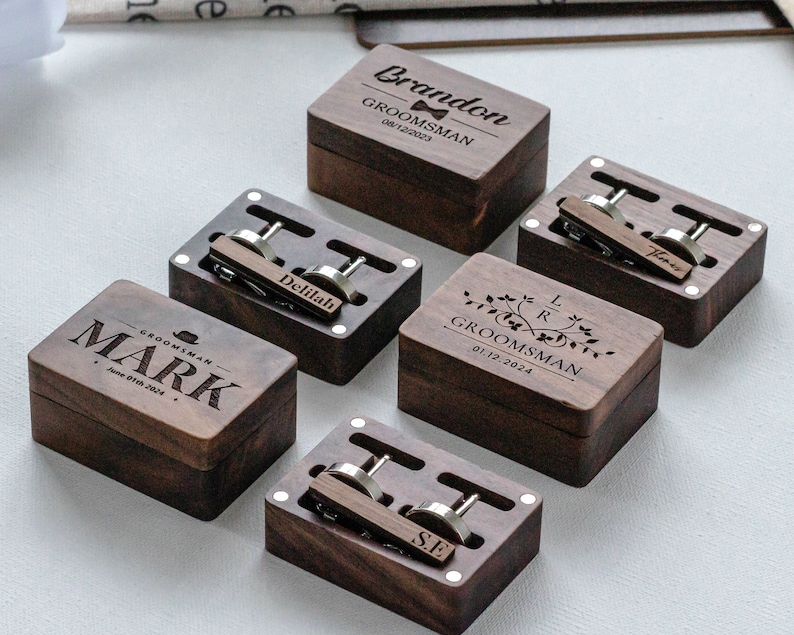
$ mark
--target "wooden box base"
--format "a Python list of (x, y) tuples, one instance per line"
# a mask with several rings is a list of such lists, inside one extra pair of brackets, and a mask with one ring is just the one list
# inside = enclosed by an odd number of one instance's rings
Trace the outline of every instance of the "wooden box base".
[[(517, 484), (483, 470), (459, 458), (400, 433), (370, 419), (356, 418), (342, 423), (269, 492), (266, 501), (266, 550), (300, 567), (440, 633), (453, 635), (463, 632), (539, 551), (542, 502), (538, 495)], [(388, 508), (401, 512), (428, 499), (451, 505), (461, 493), (453, 485), (462, 482), (482, 492), (482, 499), (463, 517), (479, 539), (472, 548), (457, 545), (451, 558), (439, 568), (411, 558), (362, 535), (352, 529), (330, 521), (317, 513), (306, 494), (315, 475), (337, 460), (362, 466), (372, 454), (391, 453), (392, 459), (374, 476), (387, 496)]]
[[(298, 369), (334, 384), (346, 384), (394, 338), (400, 325), (420, 303), (422, 263), (413, 256), (315, 213), (259, 190), (252, 190), (241, 195), (177, 251), (169, 261), (169, 296), (289, 351), (298, 356)], [(225, 282), (215, 274), (208, 255), (211, 242), (221, 235), (243, 228), (259, 231), (278, 220), (285, 222), (285, 228), (270, 240), (286, 272), (295, 275), (315, 265), (332, 264), (340, 267), (347, 257), (339, 251), (373, 254), (370, 262), (351, 275), (350, 280), (366, 300), (363, 304), (344, 303), (338, 315), (331, 321), (325, 321), (294, 308), (277, 296), (264, 298), (238, 282)]]
[[(686, 347), (696, 346), (705, 338), (762, 277), (764, 263), (767, 227), (759, 221), (605, 159), (590, 157), (530, 211), (523, 218), (519, 228), (517, 264), (565, 283), (654, 320), (665, 326), (665, 339)], [(712, 225), (697, 242), (710, 258), (703, 266), (694, 266), (691, 272), (682, 282), (667, 280), (615, 258), (606, 257), (598, 250), (572, 240), (560, 227), (558, 203), (566, 197), (593, 194), (609, 197), (612, 189), (627, 186), (630, 193), (617, 203), (634, 231), (646, 236), (669, 227), (685, 231), (696, 222), (693, 217), (712, 220)]]
[[(309, 143), (308, 148), (308, 187), (315, 192), (455, 251), (469, 255), (486, 249), (545, 189), (548, 155), (548, 144), (536, 153), (524, 171), (509, 187), (505, 187), (478, 208), (467, 206), (423, 188)], [(482, 222), (487, 214), (488, 222)]]
[(191, 467), (48, 399), (31, 392), (30, 396), (33, 439), (37, 442), (113, 479), (198, 519), (208, 521), (218, 516), (294, 443), (296, 434), (296, 402), (294, 397), (285, 403), (225, 459), (213, 469), (204, 471)]
[(656, 366), (627, 398), (616, 408), (608, 419), (592, 436), (580, 437), (551, 426), (524, 413), (518, 412), (403, 363), (400, 363), (398, 379), (398, 407), (405, 412), (574, 487), (582, 487), (588, 484), (649, 418), (657, 410), (660, 375), (660, 365)]

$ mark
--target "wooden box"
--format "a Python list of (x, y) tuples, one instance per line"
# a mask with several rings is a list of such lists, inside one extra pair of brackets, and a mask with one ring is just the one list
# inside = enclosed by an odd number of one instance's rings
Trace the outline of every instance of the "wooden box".
[(291, 354), (209, 316), (131, 282), (117, 280), (29, 352), (29, 374), (33, 439), (41, 444), (203, 521), (217, 517), (296, 440), (296, 359)]
[(663, 329), (652, 321), (570, 287), (487, 254), (475, 254), (399, 328), (398, 408), (426, 421), (573, 486), (585, 486), (657, 409)]
[(512, 223), (545, 188), (550, 112), (546, 106), (393, 46), (380, 45), (372, 51), (308, 108), (308, 179), (309, 189), (461, 253), (471, 254), (485, 248)]
[[(463, 632), (539, 551), (542, 501), (535, 492), (368, 418), (356, 417), (341, 423), (266, 495), (266, 550), (300, 567), (440, 633), (455, 634)], [(339, 482), (337, 489), (346, 490), (363, 503), (365, 519), (371, 514), (383, 525), (398, 523), (419, 539), (413, 544), (432, 545), (431, 549), (444, 555), (422, 558), (409, 555), (398, 541), (387, 542), (371, 525), (363, 531), (358, 521), (347, 524), (345, 515), (333, 522), (327, 508), (317, 508), (320, 481), (327, 479), (326, 487), (335, 483), (325, 470), (339, 461), (371, 468), (374, 456), (388, 454), (391, 458), (374, 476), (385, 496), (380, 504)], [(428, 500), (448, 505), (477, 493), (481, 499), (462, 516), (473, 535), (466, 546), (434, 537), (404, 516), (407, 510)]]
[[(260, 190), (251, 190), (242, 194), (176, 252), (169, 261), (169, 296), (289, 350), (297, 356), (300, 370), (335, 384), (346, 384), (396, 336), (400, 324), (420, 304), (422, 264), (416, 257), (317, 214)], [(354, 303), (344, 301), (333, 320), (323, 320), (299, 309), (279, 295), (262, 296), (238, 281), (226, 282), (215, 273), (209, 254), (211, 244), (223, 235), (238, 229), (247, 229), (260, 232), (278, 222), (284, 223), (284, 228), (269, 240), (282, 270), (298, 280), (303, 272), (314, 265), (328, 265), (341, 269), (346, 261), (363, 255), (367, 262), (348, 278), (361, 294)]]
[[(762, 277), (768, 227), (762, 222), (600, 157), (590, 157), (529, 212), (523, 218), (519, 229), (518, 264), (605, 299), (662, 323), (667, 340), (690, 348), (701, 342)], [(565, 230), (558, 205), (567, 198), (593, 194), (608, 198), (621, 189), (628, 192), (617, 204), (634, 235), (649, 238), (655, 233), (671, 228), (690, 233), (702, 222), (710, 226), (697, 241), (707, 257), (703, 264), (692, 266), (691, 272), (680, 280), (668, 279), (640, 267), (625, 258), (604, 255), (601, 249), (586, 240), (576, 242)]]

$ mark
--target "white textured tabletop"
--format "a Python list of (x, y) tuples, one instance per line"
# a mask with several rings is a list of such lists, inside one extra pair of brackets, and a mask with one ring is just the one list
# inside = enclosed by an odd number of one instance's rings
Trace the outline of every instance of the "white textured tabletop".
[[(298, 374), (298, 442), (214, 522), (198, 521), (34, 443), (30, 437), (26, 352), (107, 285), (122, 277), (167, 294), (167, 260), (174, 250), (246, 188), (258, 187), (382, 239), (423, 259), (425, 299), (465, 261), (464, 257), (309, 192), (306, 186), (306, 107), (364, 54), (346, 17), (65, 28), (66, 48), (38, 62), (0, 70), (0, 226), (6, 251), (0, 319), (0, 633), (164, 633), (333, 633), (343, 635), (427, 632), (415, 624), (267, 554), (264, 547), (264, 493), (343, 418), (362, 412), (544, 494), (542, 552), (469, 629), (469, 634), (562, 633), (794, 633), (794, 396), (794, 221), (794, 38), (744, 39), (454, 50), (425, 52), (432, 59), (549, 105), (552, 113), (548, 186), (553, 187), (586, 157), (597, 153), (767, 222), (770, 228), (764, 279), (700, 346), (689, 350), (665, 342), (659, 410), (588, 487), (572, 488), (397, 411), (397, 349), (395, 340), (346, 387), (338, 387)], [(487, 251), (514, 261), (518, 234), (515, 223)]]

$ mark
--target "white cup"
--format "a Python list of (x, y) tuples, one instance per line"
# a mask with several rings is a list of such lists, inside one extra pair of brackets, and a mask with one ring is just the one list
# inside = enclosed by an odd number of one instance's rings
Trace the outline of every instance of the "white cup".
[(66, 19), (66, 0), (0, 0), (0, 66), (12, 64), (28, 59), (36, 58), (57, 50), (63, 45), (63, 38), (58, 32)]

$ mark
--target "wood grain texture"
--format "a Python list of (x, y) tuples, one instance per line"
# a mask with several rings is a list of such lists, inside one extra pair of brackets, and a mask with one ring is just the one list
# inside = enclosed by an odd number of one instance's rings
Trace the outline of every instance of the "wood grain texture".
[(403, 551), (410, 556), (436, 566), (441, 566), (454, 555), (455, 546), (440, 537), (337, 479), (328, 473), (322, 472), (309, 484), (309, 491), (313, 499), (326, 509), (352, 522), (384, 544), (390, 544)]
[[(440, 381), (450, 383), (581, 438), (593, 434), (660, 361), (663, 330), (658, 324), (607, 302), (487, 254), (475, 254), (400, 327), (400, 368), (406, 365), (419, 369)], [(454, 400), (448, 401), (450, 415), (457, 410)]]
[(771, 35), (792, 34), (792, 28), (774, 2), (632, 2), (468, 8), (404, 11), (379, 11), (356, 14), (356, 32), (359, 43), (370, 48), (387, 42), (408, 49), (561, 43)]
[(210, 470), (225, 458), (286, 401), (294, 398), (296, 387), (296, 358), (287, 352), (216, 319), (131, 282), (117, 280), (28, 353), (30, 390), (90, 419), (105, 424), (124, 435), (199, 470)]
[(657, 409), (660, 378), (660, 365), (655, 366), (593, 434), (585, 437), (576, 436), (541, 421), (526, 412), (518, 412), (501, 404), (401, 362), (398, 377), (398, 406), (401, 410), (508, 458), (574, 487), (585, 487), (608, 463)]
[[(595, 168), (590, 165), (591, 156), (529, 212), (523, 217), (519, 229), (518, 264), (605, 299), (661, 323), (665, 329), (665, 337), (676, 344), (691, 347), (701, 342), (762, 277), (768, 227), (760, 221), (608, 160), (602, 167)], [(666, 280), (604, 255), (557, 232), (555, 222), (559, 214), (557, 203), (566, 197), (593, 193), (608, 197), (613, 187), (603, 181), (617, 182), (645, 190), (659, 198), (651, 201), (630, 194), (620, 201), (619, 207), (636, 232), (646, 236), (670, 226), (686, 232), (696, 221), (673, 210), (686, 208), (712, 220), (712, 226), (698, 241), (712, 261), (709, 266), (696, 266), (683, 283)], [(688, 295), (685, 290), (690, 285), (698, 288), (698, 295)], [(531, 219), (538, 221), (539, 227), (529, 228), (525, 222)], [(759, 231), (753, 232), (748, 229), (750, 223), (758, 223)]]
[[(297, 355), (300, 370), (335, 384), (346, 384), (396, 335), (399, 325), (420, 303), (422, 263), (416, 257), (310, 211), (259, 190), (251, 190), (262, 199), (254, 203), (247, 198), (249, 191), (242, 194), (179, 249), (169, 261), (169, 295), (174, 298), (275, 344)], [(261, 231), (276, 219), (285, 219), (285, 228), (271, 239), (271, 245), (282, 260), (285, 271), (297, 274), (314, 265), (327, 264), (339, 268), (351, 255), (362, 253), (368, 256), (368, 262), (350, 277), (366, 300), (362, 305), (344, 303), (335, 320), (327, 322), (300, 311), (278, 298), (263, 298), (240, 284), (223, 282), (213, 271), (208, 257), (210, 243), (220, 235), (243, 228)], [(175, 255), (187, 255), (190, 261), (182, 265), (175, 261)], [(347, 329), (344, 334), (333, 333), (333, 326), (342, 324)], [(408, 268), (401, 263), (408, 258), (416, 265)]]
[[(545, 186), (549, 109), (543, 105), (395, 47), (377, 47), (310, 106), (308, 113), (308, 173), (310, 189), (419, 234), (440, 244), (470, 253), (483, 248), (511, 222)], [(478, 234), (479, 242), (460, 248), (453, 234), (468, 230)], [(455, 225), (439, 234), (422, 231), (423, 221), (439, 225), (451, 222)]]
[(120, 280), (106, 289), (29, 353), (32, 434), (35, 440), (81, 463), (200, 519), (208, 520), (218, 515), (295, 441), (296, 360), (293, 355), (222, 322), (130, 282)]
[(30, 396), (33, 439), (39, 443), (111, 478), (200, 520), (212, 520), (226, 508), (294, 443), (296, 430), (296, 403), (294, 395), (271, 413), (251, 435), (211, 470), (198, 470), (87, 417), (31, 391)]
[(450, 249), (468, 255), (481, 251), (503, 233), (516, 218), (515, 209), (523, 210), (542, 193), (545, 188), (548, 146), (544, 146), (531, 160), (526, 169), (525, 178), (517, 178), (510, 186), (500, 189), (495, 196), (472, 213), (472, 209), (449, 199), (441, 197), (410, 183), (316, 146), (308, 144), (308, 182), (311, 190)]
[[(338, 585), (441, 633), (456, 634), (463, 632), (537, 553), (539, 548), (542, 501), (539, 495), (517, 484), (367, 418), (364, 428), (354, 428), (347, 420), (336, 428), (268, 493), (266, 500), (266, 546), (268, 551)], [(386, 447), (393, 450), (393, 459), (377, 472), (378, 484), (393, 499), (388, 508), (398, 512), (427, 500), (453, 503), (462, 496), (461, 491), (440, 482), (451, 474), (471, 484), (465, 488), (483, 490), (483, 499), (466, 514), (465, 519), (474, 533), (482, 538), (482, 545), (475, 549), (457, 545), (453, 556), (445, 566), (439, 568), (408, 557), (362, 536), (358, 532), (329, 521), (299, 502), (313, 480), (312, 472), (339, 460), (361, 465), (371, 456), (370, 450), (382, 451)], [(445, 574), (452, 570), (461, 572), (460, 582), (448, 582)], [(536, 498), (532, 504), (520, 503), (520, 497), (529, 492)], [(287, 492), (288, 501), (274, 501), (274, 492)], [(410, 455), (413, 470), (406, 466), (399, 453)]]

